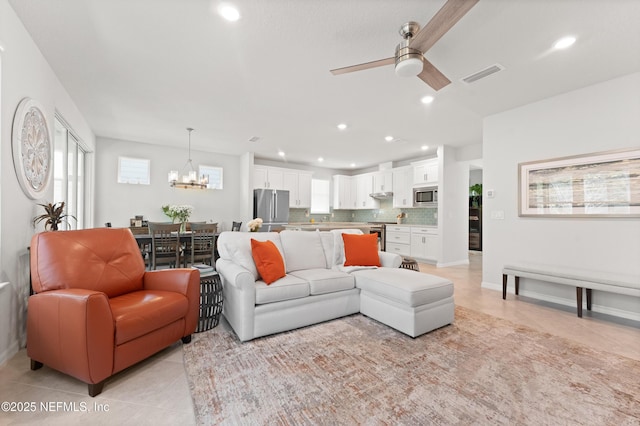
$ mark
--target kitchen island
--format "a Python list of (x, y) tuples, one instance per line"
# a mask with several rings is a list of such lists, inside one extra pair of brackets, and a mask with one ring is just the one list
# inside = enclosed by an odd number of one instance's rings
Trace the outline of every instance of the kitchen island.
[(307, 222), (303, 222), (299, 223), (291, 223), (283, 225), (283, 229), (305, 231), (326, 231), (338, 229), (359, 229), (364, 233), (370, 233), (371, 229), (380, 228), (376, 224), (372, 224), (361, 222), (317, 222), (313, 223)]

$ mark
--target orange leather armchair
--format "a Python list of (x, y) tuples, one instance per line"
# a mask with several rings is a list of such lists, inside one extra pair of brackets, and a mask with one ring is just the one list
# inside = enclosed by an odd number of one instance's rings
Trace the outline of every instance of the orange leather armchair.
[(36, 370), (44, 364), (88, 383), (89, 395), (96, 396), (101, 392), (106, 378), (144, 359), (180, 339), (185, 343), (189, 343), (198, 321), (200, 292), (198, 271), (189, 269), (146, 270), (138, 245), (129, 229), (99, 228), (86, 230), (47, 232), (34, 235), (30, 247), (32, 284), (35, 294), (29, 297), (27, 321), (27, 353), (31, 360), (31, 369)]

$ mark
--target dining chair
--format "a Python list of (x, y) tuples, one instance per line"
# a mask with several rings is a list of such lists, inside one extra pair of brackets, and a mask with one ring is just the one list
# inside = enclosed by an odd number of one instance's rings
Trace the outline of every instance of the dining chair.
[(232, 231), (240, 231), (242, 223), (243, 222), (235, 222), (235, 220), (232, 224)]
[(194, 224), (204, 224), (207, 222), (203, 221), (199, 221), (201, 222), (186, 222), (185, 231), (191, 231), (191, 225)]
[[(190, 257), (189, 253), (190, 253), (191, 240), (186, 240), (181, 237), (180, 245), (181, 243), (181, 253), (182, 257), (183, 267), (187, 267), (188, 262)], [(198, 222), (186, 222), (185, 224), (184, 231), (187, 233), (191, 233), (191, 224), (205, 224), (205, 221), (200, 221)]]
[(191, 239), (190, 244), (184, 253), (185, 265), (188, 258), (192, 266), (197, 262), (200, 263), (206, 263), (212, 266), (215, 264), (215, 248), (217, 227), (218, 223), (191, 223)]
[[(141, 254), (145, 262), (145, 268), (149, 268), (150, 264), (151, 248), (151, 244), (139, 244)], [(149, 234), (149, 230), (148, 227), (129, 227), (133, 235), (142, 235)], [(111, 223), (109, 221), (107, 227), (111, 227)]]
[(178, 267), (180, 264), (180, 237), (179, 233), (181, 224), (179, 223), (174, 224), (168, 223), (149, 222), (149, 231), (152, 240), (151, 249), (151, 269), (156, 270), (158, 265), (167, 264), (171, 267)]

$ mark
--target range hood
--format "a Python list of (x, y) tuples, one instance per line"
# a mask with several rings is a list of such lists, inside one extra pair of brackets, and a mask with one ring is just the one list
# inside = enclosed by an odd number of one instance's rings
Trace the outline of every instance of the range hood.
[(383, 199), (392, 198), (393, 196), (393, 192), (389, 191), (390, 192), (377, 192), (369, 194), (370, 197), (377, 199)]

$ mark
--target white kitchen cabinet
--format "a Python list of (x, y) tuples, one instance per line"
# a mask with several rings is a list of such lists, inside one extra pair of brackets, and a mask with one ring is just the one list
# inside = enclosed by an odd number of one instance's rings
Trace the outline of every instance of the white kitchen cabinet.
[(393, 169), (392, 185), (393, 195), (393, 208), (408, 208), (413, 207), (413, 194), (412, 189), (413, 171), (412, 167), (405, 167), (401, 168)]
[(435, 159), (426, 160), (419, 162), (412, 163), (413, 168), (414, 172), (413, 185), (438, 185), (438, 174), (439, 170), (438, 163), (438, 158), (433, 158)]
[(284, 189), (284, 169), (274, 167), (262, 166), (254, 166), (254, 189), (260, 188), (275, 189)]
[(357, 195), (357, 184), (358, 184), (357, 180), (355, 176), (352, 176), (349, 182), (348, 181), (350, 195), (349, 202), (351, 209), (357, 209), (358, 207), (357, 202), (358, 204)]
[(411, 240), (410, 227), (406, 226), (395, 226), (389, 225), (386, 226), (385, 239), (385, 251), (397, 254), (402, 256), (409, 257), (411, 256)]
[(373, 174), (369, 174), (355, 175), (356, 181), (356, 209), (374, 209), (379, 208), (379, 201), (369, 196), (373, 191)]
[(381, 171), (373, 173), (373, 191), (371, 191), (375, 193), (382, 192), (391, 192), (393, 189), (393, 172), (390, 170), (384, 170), (386, 171)]
[(311, 208), (312, 184), (312, 173), (305, 173), (301, 172), (299, 175), (299, 187), (298, 198), (299, 202), (297, 208)]
[(427, 227), (411, 227), (410, 236), (410, 248), (411, 256), (420, 259), (436, 261), (438, 260), (438, 233), (437, 228)]
[(311, 198), (311, 180), (312, 174), (306, 172), (289, 169), (285, 169), (283, 173), (283, 189), (289, 191), (289, 204), (290, 208), (310, 208)]
[(353, 179), (351, 176), (339, 175), (333, 175), (333, 209), (353, 209), (355, 206), (355, 191), (352, 191)]

